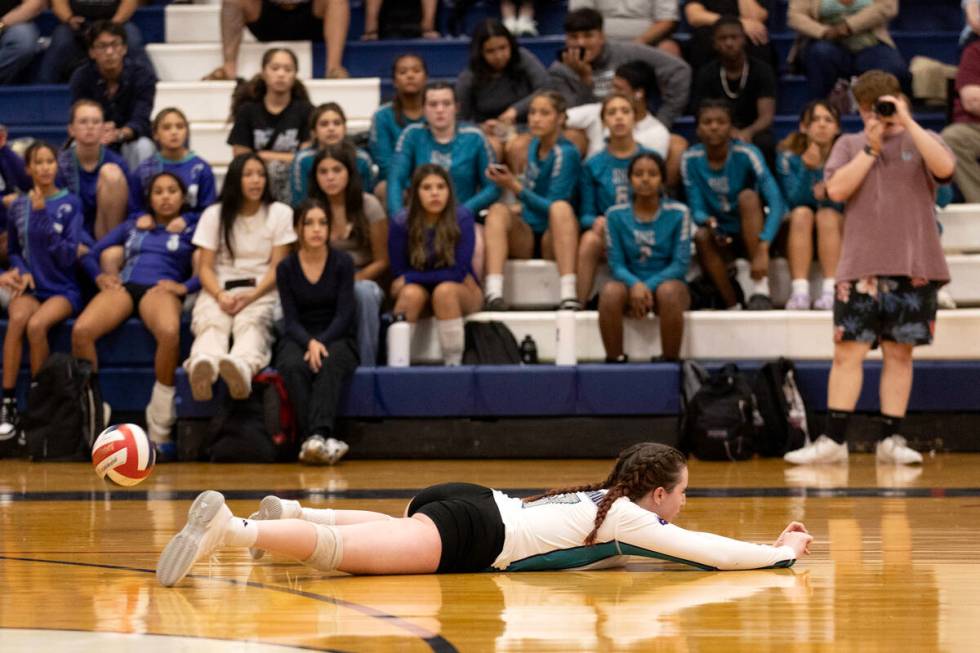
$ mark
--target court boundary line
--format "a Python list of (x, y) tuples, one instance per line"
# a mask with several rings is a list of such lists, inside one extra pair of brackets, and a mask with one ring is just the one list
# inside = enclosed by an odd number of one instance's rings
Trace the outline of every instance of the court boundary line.
[[(326, 595), (285, 587), (281, 587), (255, 581), (248, 581), (195, 574), (188, 574), (185, 578), (216, 581), (235, 586), (245, 586), (257, 589), (275, 591), (347, 608), (366, 616), (388, 623), (419, 638), (435, 653), (458, 653), (458, 649), (441, 635), (433, 633), (396, 615), (389, 614), (375, 608)], [(124, 571), (155, 574), (155, 570), (128, 566), (65, 560), (53, 560), (0, 554), (0, 561), (5, 560)], [(331, 649), (308, 649), (330, 651)], [(243, 639), (230, 641), (252, 641)]]

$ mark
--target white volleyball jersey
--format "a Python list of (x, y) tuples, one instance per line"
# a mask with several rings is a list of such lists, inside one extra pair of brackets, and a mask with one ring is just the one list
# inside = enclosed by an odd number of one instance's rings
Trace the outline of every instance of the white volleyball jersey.
[(604, 568), (624, 565), (633, 556), (683, 563), (706, 570), (728, 570), (789, 567), (796, 561), (792, 547), (753, 544), (713, 534), (685, 530), (669, 523), (624, 497), (614, 502), (598, 532), (595, 546), (586, 546), (583, 542), (594, 526), (598, 505), (606, 491), (557, 495), (527, 503), (495, 490), (494, 497), (505, 527), (505, 538), (501, 552), (492, 565), (496, 570), (519, 571)]

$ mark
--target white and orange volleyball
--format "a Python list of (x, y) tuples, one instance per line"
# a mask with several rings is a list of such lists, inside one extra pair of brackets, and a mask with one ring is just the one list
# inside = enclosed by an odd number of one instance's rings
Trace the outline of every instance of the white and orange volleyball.
[(111, 426), (103, 431), (94, 442), (92, 452), (93, 467), (100, 478), (107, 479), (121, 486), (132, 486), (138, 484), (150, 475), (155, 463), (155, 448), (142, 428), (137, 425), (127, 423)]

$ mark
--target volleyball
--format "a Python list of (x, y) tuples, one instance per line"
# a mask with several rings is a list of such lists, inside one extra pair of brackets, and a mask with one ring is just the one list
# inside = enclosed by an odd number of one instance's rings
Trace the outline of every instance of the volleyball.
[(132, 486), (138, 484), (150, 475), (155, 463), (155, 449), (143, 429), (137, 425), (128, 423), (111, 426), (103, 431), (94, 442), (92, 452), (93, 467), (100, 478), (107, 479), (121, 486)]

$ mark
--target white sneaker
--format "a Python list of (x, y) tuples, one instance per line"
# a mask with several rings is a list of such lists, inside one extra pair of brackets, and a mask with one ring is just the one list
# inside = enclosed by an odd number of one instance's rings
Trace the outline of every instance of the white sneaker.
[(219, 373), (221, 377), (225, 382), (228, 388), (230, 396), (234, 399), (240, 400), (247, 399), (251, 393), (251, 370), (245, 362), (233, 356), (223, 356), (219, 362)]
[(848, 461), (848, 450), (846, 442), (839, 444), (824, 434), (816, 440), (799, 449), (784, 454), (784, 461), (794, 464), (828, 464)]
[(957, 308), (957, 304), (947, 289), (940, 289), (937, 294), (937, 303), (939, 308), (944, 309), (953, 309)]
[[(302, 518), (302, 508), (299, 502), (294, 500), (285, 500), (275, 496), (270, 495), (263, 498), (258, 511), (251, 514), (249, 520), (272, 520), (296, 518)], [(249, 552), (253, 560), (259, 560), (264, 556), (265, 550), (260, 548), (250, 547)]]
[(519, 16), (516, 21), (516, 30), (514, 33), (515, 36), (537, 37), (539, 34), (537, 27), (536, 22), (533, 18), (526, 16)]
[(191, 363), (189, 374), (189, 380), (191, 387), (192, 395), (195, 401), (210, 401), (213, 396), (213, 385), (217, 375), (214, 365), (208, 358), (201, 357)]
[(502, 18), (502, 22), (506, 29), (514, 36), (518, 36), (518, 18), (514, 16)]
[(876, 462), (886, 464), (921, 464), (923, 459), (921, 454), (907, 446), (907, 440), (903, 437), (899, 435), (893, 435), (878, 442), (876, 446)]
[(324, 439), (322, 435), (314, 434), (308, 438), (302, 443), (299, 458), (302, 463), (318, 465), (335, 465), (350, 449), (346, 442), (332, 438)]
[(170, 440), (172, 430), (177, 418), (174, 397), (174, 388), (156, 384), (149, 402), (145, 410), (145, 416), (148, 434), (153, 442), (162, 442)]
[(197, 496), (189, 510), (187, 523), (181, 531), (172, 538), (163, 551), (158, 562), (156, 573), (158, 581), (164, 586), (169, 587), (179, 582), (197, 561), (208, 558), (221, 544), (229, 521), (233, 516), (221, 493), (208, 490)]

